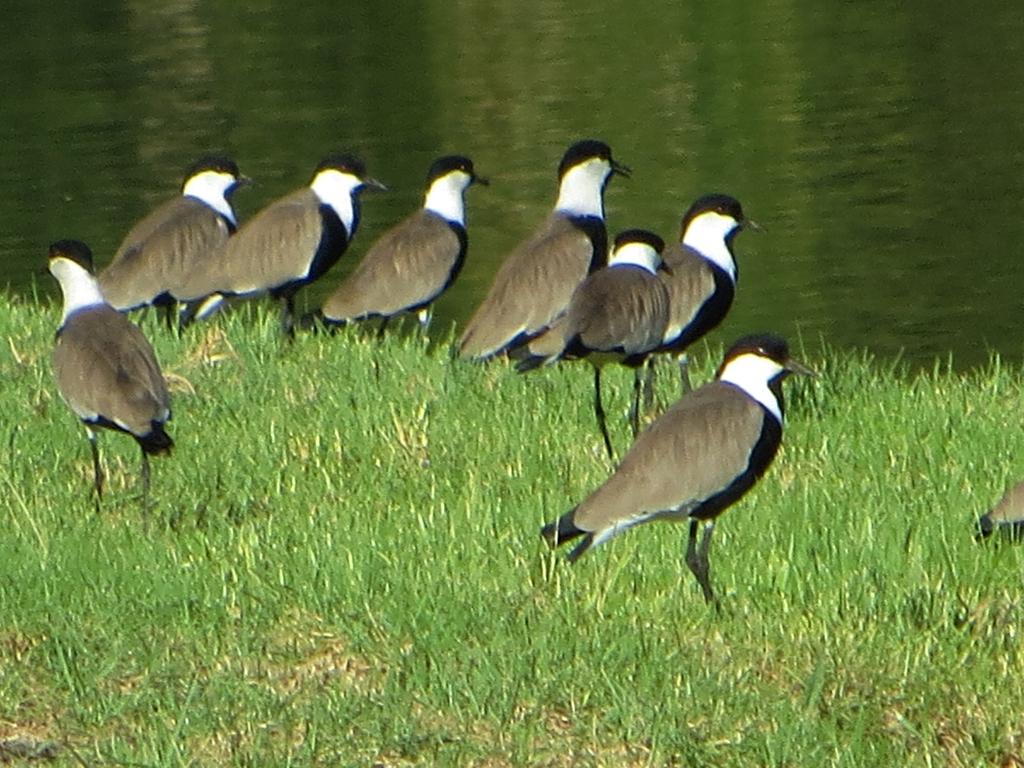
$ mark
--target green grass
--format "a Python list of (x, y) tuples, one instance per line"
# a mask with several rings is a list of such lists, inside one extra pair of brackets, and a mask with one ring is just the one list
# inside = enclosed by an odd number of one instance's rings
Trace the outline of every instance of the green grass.
[[(842, 766), (1021, 765), (1024, 758), (1022, 627), (1024, 548), (974, 543), (973, 522), (1024, 469), (1024, 375), (995, 361), (983, 372), (912, 374), (834, 350), (809, 361), (822, 376), (788, 387), (788, 423), (782, 452), (762, 483), (721, 518), (710, 558), (724, 607), (720, 616), (707, 607), (681, 559), (685, 527), (646, 526), (598, 548), (572, 568), (543, 545), (537, 530), (606, 478), (609, 468), (592, 416), (590, 370), (570, 365), (519, 377), (503, 364), (480, 366), (450, 361), (450, 340), (428, 348), (416, 336), (305, 336), (284, 349), (271, 311), (244, 309), (176, 339), (143, 319), (174, 389), (174, 455), (153, 460), (153, 511), (144, 520), (138, 502), (137, 447), (123, 435), (101, 435), (109, 486), (100, 515), (92, 509), (90, 455), (81, 428), (55, 392), (48, 361), (58, 310), (10, 299), (0, 313), (0, 525), (0, 737), (57, 742), (58, 765), (423, 766)], [(606, 376), (612, 439), (624, 447), (630, 373), (622, 369)], [(693, 380), (705, 381), (721, 351), (696, 351)], [(659, 384), (666, 398), (676, 386), (665, 371)]]

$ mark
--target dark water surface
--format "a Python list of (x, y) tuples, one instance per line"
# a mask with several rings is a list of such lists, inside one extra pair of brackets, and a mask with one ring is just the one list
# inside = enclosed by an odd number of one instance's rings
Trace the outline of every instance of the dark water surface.
[[(0, 48), (0, 254), (11, 290), (28, 291), (52, 239), (84, 238), (104, 264), (133, 220), (177, 190), (182, 171), (199, 153), (227, 150), (258, 184), (235, 198), (243, 220), (271, 199), (307, 182), (317, 161), (331, 150), (356, 150), (392, 192), (364, 197), (364, 224), (343, 263), (305, 300), (312, 304), (352, 266), (375, 236), (421, 203), (422, 177), (434, 156), (455, 151), (469, 154), (493, 185), (468, 193), (470, 253), (463, 276), (438, 307), (437, 319), (462, 321), (470, 313), (504, 254), (548, 211), (555, 197), (555, 167), (567, 143), (584, 136), (602, 137), (635, 172), (631, 180), (615, 179), (607, 197), (610, 231), (642, 225), (675, 239), (680, 216), (696, 195), (711, 190), (731, 192), (769, 233), (741, 235), (737, 244), (741, 281), (734, 311), (713, 337), (723, 342), (750, 330), (775, 329), (815, 349), (821, 341), (922, 364), (951, 355), (958, 368), (983, 363), (994, 350), (1015, 363), (1022, 360), (1024, 141), (1024, 14), (1011, 3), (969, 6), (947, 3), (845, 3), (828, 10), (819, 2), (705, 3), (435, 2), (347, 3), (78, 2), (73, 5), (17, 2), (5, 10), (6, 44)], [(49, 278), (35, 278), (49, 296), (57, 293)]]

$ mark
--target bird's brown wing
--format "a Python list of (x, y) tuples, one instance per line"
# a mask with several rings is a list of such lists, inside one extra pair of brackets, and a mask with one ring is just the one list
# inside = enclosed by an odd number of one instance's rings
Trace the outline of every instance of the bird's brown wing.
[(165, 292), (174, 296), (197, 268), (226, 242), (230, 234), (227, 224), (219, 214), (201, 202), (192, 198), (182, 197), (163, 206), (134, 228), (111, 263), (97, 278), (106, 300), (117, 309), (129, 309), (148, 303)]
[(760, 405), (737, 388), (721, 382), (712, 382), (682, 398), (640, 435), (611, 477), (576, 508), (573, 521), (580, 529), (596, 532), (657, 517), (684, 517), (708, 498), (726, 489), (748, 466), (752, 449), (759, 439), (767, 415)]
[(460, 340), (460, 355), (464, 357), (484, 357), (499, 352), (520, 334), (535, 334), (548, 325), (567, 308), (575, 288), (587, 275), (593, 255), (593, 247), (587, 235), (564, 216), (554, 212), (533, 237), (525, 241), (510, 254), (499, 269), (487, 295), (470, 320)]
[(322, 309), (324, 316), (333, 320), (347, 320), (374, 314), (388, 316), (428, 303), (435, 299), (449, 283), (461, 249), (459, 238), (448, 223), (441, 217), (421, 210), (386, 232), (374, 243), (357, 266), (326, 301)]
[(313, 191), (306, 187), (270, 204), (247, 222), (197, 269), (181, 289), (181, 300), (193, 301), (217, 293), (233, 295), (251, 295), (304, 277), (320, 242), (322, 231), (322, 222), (318, 199)]
[(639, 267), (625, 266), (610, 266), (598, 271), (586, 279), (574, 294), (568, 312), (567, 337), (578, 336), (587, 350), (602, 351), (620, 350), (628, 355), (644, 353), (654, 349), (661, 343), (668, 320), (669, 302), (667, 290), (656, 276)]
[(170, 417), (170, 398), (167, 387), (151, 345), (136, 326), (111, 307), (97, 307), (78, 311), (57, 336), (53, 357), (55, 376), (61, 394), (79, 417), (88, 420), (99, 417), (115, 423), (139, 437), (150, 432), (153, 421), (162, 422)]
[(669, 319), (665, 337), (674, 338), (692, 321), (708, 297), (714, 292), (715, 286), (714, 276), (706, 260), (688, 247), (679, 244), (666, 249), (663, 258), (669, 270), (658, 275), (668, 290), (669, 300)]

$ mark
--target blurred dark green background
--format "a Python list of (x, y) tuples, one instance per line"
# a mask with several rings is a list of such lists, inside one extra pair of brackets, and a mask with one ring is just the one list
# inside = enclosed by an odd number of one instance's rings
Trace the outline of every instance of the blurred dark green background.
[(80, 2), (54, 5), (19, 1), (4, 8), (5, 44), (0, 49), (0, 249), (11, 291), (26, 292), (35, 280), (53, 297), (52, 280), (35, 276), (50, 241), (67, 236), (86, 239), (104, 264), (133, 220), (177, 189), (183, 169), (202, 152), (226, 149), (259, 184), (235, 197), (243, 219), (274, 197), (305, 183), (318, 160), (329, 151), (355, 149), (392, 192), (364, 197), (364, 224), (346, 258), (305, 301), (311, 305), (347, 271), (377, 234), (420, 204), (422, 177), (434, 156), (455, 151), (470, 154), (493, 186), (469, 191), (470, 252), (463, 276), (437, 309), (440, 322), (465, 320), (503, 256), (551, 208), (558, 160), (569, 141), (586, 136), (602, 137), (635, 172), (631, 180), (615, 179), (607, 196), (610, 231), (642, 225), (675, 239), (680, 215), (696, 195), (713, 190), (732, 192), (769, 232), (739, 237), (741, 283), (734, 311), (713, 338), (724, 342), (750, 330), (774, 329), (804, 342), (861, 348), (925, 365), (951, 354), (957, 368), (980, 364), (993, 349), (1014, 362), (1024, 359), (1021, 250), (1024, 125), (1024, 14), (1012, 4), (762, 2), (678, 3), (484, 2), (480, 0), (373, 3)]

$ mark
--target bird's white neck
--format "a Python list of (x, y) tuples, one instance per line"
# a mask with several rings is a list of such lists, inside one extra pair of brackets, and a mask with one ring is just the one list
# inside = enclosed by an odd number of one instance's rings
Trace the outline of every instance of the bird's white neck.
[(629, 265), (643, 268), (652, 274), (656, 273), (662, 257), (648, 244), (639, 242), (631, 242), (623, 245), (613, 252), (608, 262), (608, 266)]
[(327, 169), (317, 173), (310, 186), (322, 203), (328, 205), (336, 212), (343, 224), (350, 238), (354, 235), (355, 211), (353, 201), (353, 197), (363, 184), (362, 180), (354, 175), (333, 169)]
[(731, 217), (710, 211), (699, 215), (690, 222), (683, 236), (682, 243), (698, 252), (708, 260), (720, 267), (735, 281), (737, 271), (735, 261), (725, 238), (740, 225)]
[(605, 159), (594, 157), (568, 170), (561, 179), (558, 198), (555, 207), (557, 211), (573, 216), (590, 216), (604, 219), (603, 193), (606, 182), (612, 171), (610, 162)]
[(66, 258), (55, 258), (49, 262), (49, 271), (59, 281), (63, 297), (63, 309), (61, 325), (67, 320), (68, 316), (77, 310), (87, 307), (101, 305), (106, 303), (95, 277), (78, 263)]
[(755, 354), (743, 354), (727, 362), (719, 376), (719, 380), (735, 385), (766, 408), (782, 424), (783, 416), (779, 401), (769, 386), (769, 382), (785, 370), (779, 363), (770, 358)]
[(183, 186), (182, 194), (199, 200), (215, 210), (234, 225), (237, 226), (237, 220), (233, 209), (226, 196), (228, 191), (237, 183), (237, 179), (230, 174), (209, 170), (200, 173), (188, 179)]
[(454, 172), (436, 179), (426, 192), (423, 208), (432, 211), (450, 222), (465, 226), (465, 210), (464, 193), (471, 180), (468, 174), (460, 172)]

